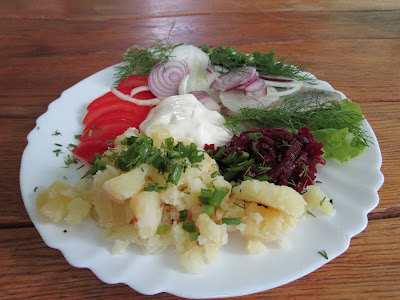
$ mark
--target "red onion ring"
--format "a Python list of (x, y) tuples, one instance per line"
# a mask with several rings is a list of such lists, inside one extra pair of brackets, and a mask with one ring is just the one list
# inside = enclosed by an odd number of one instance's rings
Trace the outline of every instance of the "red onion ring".
[(224, 91), (228, 91), (241, 88), (244, 88), (248, 86), (258, 79), (258, 73), (255, 67), (244, 67), (239, 69), (234, 72), (230, 71), (219, 76), (218, 79), (213, 82), (210, 87), (216, 90)]
[(163, 99), (178, 94), (179, 85), (184, 76), (190, 74), (190, 69), (185, 61), (167, 61), (166, 63), (160, 64), (153, 68), (149, 75), (148, 80), (148, 85), (151, 92), (157, 97)]

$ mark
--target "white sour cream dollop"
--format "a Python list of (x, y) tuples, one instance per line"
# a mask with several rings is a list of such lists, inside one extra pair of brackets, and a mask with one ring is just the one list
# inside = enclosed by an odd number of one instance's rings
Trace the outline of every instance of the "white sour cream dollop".
[(216, 146), (222, 146), (228, 143), (232, 139), (232, 134), (223, 125), (225, 121), (223, 116), (218, 112), (209, 110), (202, 105), (193, 94), (185, 94), (166, 98), (154, 108), (150, 111), (146, 119), (140, 124), (140, 131), (148, 136), (152, 136), (152, 125), (158, 125), (168, 130), (172, 137), (177, 140), (187, 141), (188, 140), (203, 148), (205, 144), (213, 144)]

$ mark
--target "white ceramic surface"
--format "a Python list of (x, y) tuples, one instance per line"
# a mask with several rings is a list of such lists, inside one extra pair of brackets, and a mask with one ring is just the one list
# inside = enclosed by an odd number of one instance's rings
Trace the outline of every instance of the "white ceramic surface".
[[(366, 121), (364, 126), (373, 143), (363, 154), (347, 163), (340, 164), (330, 161), (324, 166), (319, 166), (317, 180), (321, 181), (323, 189), (334, 201), (336, 215), (332, 217), (305, 215), (296, 229), (288, 235), (290, 245), (286, 248), (280, 248), (275, 245), (270, 245), (265, 253), (258, 255), (248, 255), (243, 248), (244, 240), (238, 235), (230, 235), (229, 242), (220, 252), (218, 261), (207, 266), (203, 275), (192, 275), (184, 273), (179, 264), (179, 260), (172, 247), (160, 255), (152, 256), (142, 254), (140, 249), (133, 247), (124, 254), (112, 255), (110, 251), (112, 244), (100, 238), (100, 229), (90, 220), (78, 226), (68, 226), (64, 224), (55, 224), (40, 216), (36, 210), (35, 203), (36, 196), (35, 187), (39, 190), (47, 188), (55, 179), (73, 184), (84, 174), (85, 170), (76, 170), (76, 166), (65, 168), (64, 160), (69, 151), (64, 146), (76, 142), (74, 135), (82, 132), (81, 122), (85, 114), (86, 106), (93, 100), (108, 91), (113, 82), (114, 67), (109, 67), (85, 79), (62, 93), (61, 97), (49, 105), (47, 112), (38, 118), (36, 128), (32, 130), (28, 136), (28, 144), (23, 154), (20, 173), (20, 184), (24, 203), (32, 221), (47, 245), (60, 250), (71, 265), (91, 269), (96, 276), (106, 283), (125, 283), (142, 294), (153, 294), (164, 292), (187, 298), (206, 298), (236, 296), (259, 292), (283, 285), (304, 276), (317, 269), (344, 252), (349, 246), (351, 238), (361, 232), (367, 225), (367, 214), (378, 205), (379, 200), (377, 191), (383, 183), (383, 176), (380, 170), (382, 160), (378, 142), (370, 125)], [(330, 85), (321, 81), (317, 87), (332, 89)], [(329, 257), (328, 261), (317, 252), (324, 249)], [(64, 152), (57, 157), (53, 151), (61, 147)], [(53, 135), (56, 130), (62, 135)], [(55, 143), (65, 145), (58, 148)]]

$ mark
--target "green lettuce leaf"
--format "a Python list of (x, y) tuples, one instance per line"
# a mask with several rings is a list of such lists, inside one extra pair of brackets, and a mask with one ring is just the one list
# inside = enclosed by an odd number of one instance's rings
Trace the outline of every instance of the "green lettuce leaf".
[(348, 128), (337, 129), (327, 128), (329, 129), (324, 129), (313, 131), (312, 132), (315, 136), (319, 142), (323, 143), (323, 149), (324, 153), (322, 156), (326, 159), (331, 159), (335, 160), (340, 163), (346, 162), (359, 155), (366, 149), (366, 145), (361, 143), (354, 138), (354, 134), (349, 132)]

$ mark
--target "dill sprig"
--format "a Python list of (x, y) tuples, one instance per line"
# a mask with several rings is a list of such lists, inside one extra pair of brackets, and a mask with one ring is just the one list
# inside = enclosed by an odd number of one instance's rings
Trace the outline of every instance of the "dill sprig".
[(260, 75), (281, 76), (291, 78), (300, 81), (312, 83), (315, 80), (307, 74), (301, 74), (304, 70), (304, 65), (296, 65), (295, 59), (285, 57), (281, 59), (275, 60), (275, 52), (271, 51), (267, 54), (261, 53), (257, 51), (254, 52), (250, 55), (237, 51), (231, 47), (220, 46), (214, 49), (210, 48), (207, 44), (200, 49), (209, 55), (211, 67), (218, 66), (226, 70), (234, 71), (242, 67), (249, 66), (256, 67), (257, 71)]
[(171, 54), (174, 49), (182, 44), (173, 45), (170, 39), (171, 32), (174, 26), (172, 26), (167, 37), (161, 39), (156, 37), (154, 34), (149, 36), (150, 40), (154, 40), (154, 45), (147, 48), (145, 48), (135, 45), (127, 49), (122, 56), (124, 63), (121, 65), (116, 67), (117, 71), (114, 77), (116, 78), (115, 85), (116, 85), (123, 79), (133, 74), (147, 76), (150, 72), (157, 64), (166, 62), (171, 59)]
[(241, 126), (262, 127), (266, 127), (270, 128), (281, 127), (295, 131), (303, 127), (308, 127), (311, 131), (330, 128), (337, 129), (347, 128), (350, 133), (354, 134), (354, 140), (366, 146), (371, 142), (362, 127), (362, 123), (365, 119), (361, 113), (355, 110), (350, 110), (343, 107), (350, 103), (360, 109), (357, 104), (347, 99), (341, 101), (333, 100), (323, 101), (315, 100), (311, 97), (310, 99), (300, 101), (294, 97), (287, 97), (282, 103), (262, 108), (243, 108), (233, 115), (226, 117), (226, 126), (236, 133), (241, 132)]

